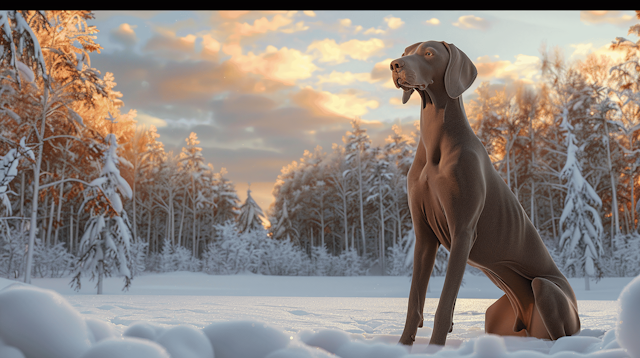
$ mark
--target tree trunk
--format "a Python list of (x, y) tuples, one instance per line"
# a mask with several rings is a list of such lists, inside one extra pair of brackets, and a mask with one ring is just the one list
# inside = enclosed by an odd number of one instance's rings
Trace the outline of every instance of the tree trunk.
[(627, 236), (630, 232), (629, 221), (629, 214), (626, 205), (623, 205), (623, 208), (625, 223), (626, 232)]
[(380, 182), (379, 189), (379, 200), (380, 214), (381, 226), (379, 248), (380, 246), (379, 253), (379, 257), (381, 269), (381, 275), (384, 276), (386, 271), (385, 262), (385, 252), (384, 237), (385, 233), (384, 216), (384, 212), (382, 192), (381, 186), (382, 176), (379, 177)]
[(51, 236), (52, 228), (54, 220), (55, 202), (55, 199), (53, 195), (54, 194), (51, 195), (50, 206), (48, 207), (49, 211), (49, 223), (47, 227), (47, 229), (45, 241), (45, 247), (50, 247), (51, 243)]
[(359, 147), (358, 149), (357, 157), (358, 173), (359, 195), (360, 217), (360, 221), (362, 244), (362, 252), (363, 258), (366, 254), (366, 237), (364, 227), (364, 208), (362, 194), (363, 189), (362, 180), (361, 157), (361, 152)]
[(66, 160), (63, 164), (62, 175), (62, 183), (60, 184), (59, 199), (56, 218), (56, 221), (58, 224), (55, 230), (53, 244), (56, 245), (58, 241), (58, 238), (60, 223), (61, 212), (63, 199), (64, 189), (64, 185), (66, 166)]
[(103, 293), (103, 287), (104, 267), (104, 262), (102, 259), (98, 261), (98, 275), (97, 290), (97, 294), (99, 295)]
[(192, 236), (193, 250), (193, 257), (197, 257), (196, 248), (196, 222), (197, 218), (196, 205), (196, 191), (195, 182), (192, 175), (191, 179), (192, 183), (193, 194), (192, 192), (192, 201), (193, 223), (192, 227), (193, 231)]
[[(37, 225), (37, 220), (39, 183), (44, 144), (41, 140), (38, 149), (38, 153), (36, 159), (36, 167), (34, 168), (33, 191), (33, 195), (31, 205), (31, 220), (29, 234), (29, 238), (27, 259), (25, 275), (25, 283), (30, 284), (31, 282), (31, 269), (33, 261), (33, 250)], [(46, 114), (46, 104), (48, 100), (48, 88), (45, 82), (43, 100), (43, 109), (41, 134), (44, 138)]]
[(613, 229), (611, 230), (610, 245), (609, 244), (612, 253), (614, 249), (613, 245), (613, 236), (619, 234), (619, 220), (618, 213), (617, 192), (617, 188), (615, 184), (615, 178), (612, 167), (611, 158), (610, 145), (610, 141), (609, 132), (606, 119), (603, 119), (606, 137), (607, 159), (610, 176), (612, 195), (612, 214), (613, 220), (612, 225), (615, 225), (615, 230)]
[(321, 191), (320, 202), (320, 210), (321, 230), (321, 247), (324, 248), (325, 240), (325, 231), (324, 218), (324, 214), (323, 197), (324, 191)]
[(584, 279), (585, 277), (585, 290), (590, 290), (590, 287), (589, 276), (585, 274)]
[(181, 245), (182, 245), (182, 236), (183, 226), (186, 208), (185, 208), (183, 204), (183, 207), (181, 211), (181, 217), (178, 235), (178, 244)]
[[(530, 141), (531, 153), (531, 166), (535, 168), (535, 144), (533, 126), (534, 112), (533, 114), (534, 108), (533, 104), (528, 116), (529, 122)], [(535, 214), (536, 210), (535, 203), (535, 178), (532, 174), (531, 179), (531, 220), (535, 228), (538, 222)]]
[(346, 196), (346, 189), (345, 187), (345, 191), (342, 196), (343, 202), (343, 215), (344, 235), (345, 251), (348, 250), (349, 246), (348, 225), (348, 216)]
[(513, 193), (513, 190), (511, 186), (511, 182), (510, 165), (510, 146), (507, 142), (507, 146), (505, 147), (506, 153), (506, 158), (507, 168), (506, 166), (507, 172), (507, 184), (509, 188)]
[[(136, 180), (137, 164), (134, 168), (132, 188), (132, 203), (133, 233), (133, 238), (136, 239), (137, 237), (137, 216), (136, 195)], [(137, 162), (137, 158), (136, 156), (136, 160)]]
[(21, 173), (21, 182), (20, 203), (20, 212), (21, 222), (20, 231), (21, 235), (24, 235), (25, 226), (24, 213), (24, 203), (25, 183), (25, 173), (23, 170)]
[(73, 231), (73, 206), (71, 206), (70, 222), (69, 231), (69, 251), (72, 255), (73, 253), (74, 248)]
[(75, 243), (78, 243), (79, 230), (80, 216), (80, 212), (78, 212), (76, 218), (75, 226), (76, 225), (74, 232), (74, 236), (75, 235), (73, 239)]
[(148, 210), (147, 236), (147, 240), (146, 241), (148, 245), (147, 244), (146, 254), (148, 258), (148, 256), (150, 252), (151, 244), (151, 216), (152, 211), (150, 210)]
[(630, 177), (631, 175), (631, 215), (632, 231), (634, 232), (636, 231), (635, 216), (635, 196), (634, 192), (635, 180), (635, 176), (632, 174), (635, 170), (635, 164), (633, 168)]
[[(165, 238), (167, 238), (170, 236), (170, 232), (171, 228), (170, 229), (171, 223), (171, 217), (172, 216), (168, 215), (167, 216), (165, 227)], [(172, 246), (174, 244), (173, 241), (173, 237), (171, 237)]]
[(555, 222), (554, 207), (554, 203), (550, 186), (548, 186), (549, 199), (550, 205), (551, 219), (552, 223), (553, 235), (554, 245), (557, 245), (557, 234)]
[(533, 225), (537, 228), (535, 218), (535, 182), (533, 178), (532, 177), (531, 186), (531, 196), (530, 201), (531, 199), (530, 212), (530, 221), (531, 219)]

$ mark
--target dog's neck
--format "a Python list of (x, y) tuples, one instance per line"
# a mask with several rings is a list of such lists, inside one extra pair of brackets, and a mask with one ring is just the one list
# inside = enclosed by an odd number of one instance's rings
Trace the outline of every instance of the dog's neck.
[(422, 142), (425, 147), (427, 155), (427, 160), (435, 164), (439, 164), (441, 152), (450, 152), (455, 147), (469, 143), (469, 138), (475, 138), (475, 134), (470, 126), (463, 107), (462, 97), (454, 98), (450, 98), (446, 94), (442, 95), (443, 91), (432, 91), (427, 87), (423, 94), (423, 106), (421, 110), (420, 129)]

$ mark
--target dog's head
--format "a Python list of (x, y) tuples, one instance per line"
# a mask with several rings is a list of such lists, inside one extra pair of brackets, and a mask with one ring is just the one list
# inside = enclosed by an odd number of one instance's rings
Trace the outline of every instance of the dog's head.
[(476, 68), (470, 59), (460, 50), (456, 46), (445, 42), (430, 41), (417, 43), (406, 48), (401, 58), (392, 61), (390, 65), (393, 81), (397, 88), (403, 89), (403, 104), (407, 102), (414, 90), (418, 90), (423, 100), (424, 108), (426, 96), (425, 89), (430, 85), (435, 89), (439, 88), (445, 91), (450, 98), (457, 98), (467, 89), (471, 86), (477, 75)]

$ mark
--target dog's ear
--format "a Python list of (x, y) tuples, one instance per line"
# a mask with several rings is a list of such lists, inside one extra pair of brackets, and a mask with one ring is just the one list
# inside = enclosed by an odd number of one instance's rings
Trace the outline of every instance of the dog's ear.
[(446, 91), (450, 98), (458, 98), (463, 92), (469, 88), (474, 81), (477, 75), (477, 70), (475, 66), (463, 51), (459, 50), (455, 45), (446, 43), (447, 42), (442, 42), (447, 49), (450, 55), (449, 62), (444, 75), (444, 82)]

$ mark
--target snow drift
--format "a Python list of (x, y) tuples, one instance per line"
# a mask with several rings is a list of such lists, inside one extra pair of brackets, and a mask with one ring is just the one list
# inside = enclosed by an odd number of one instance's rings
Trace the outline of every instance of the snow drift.
[(459, 347), (446, 347), (440, 350), (430, 348), (431, 354), (412, 354), (404, 347), (377, 340), (357, 339), (345, 332), (333, 329), (305, 330), (295, 335), (290, 335), (275, 327), (256, 321), (215, 322), (201, 329), (180, 325), (167, 328), (147, 322), (134, 322), (120, 335), (112, 324), (91, 318), (85, 318), (62, 296), (54, 291), (18, 283), (10, 285), (0, 291), (0, 357), (7, 358), (115, 358), (222, 358), (231, 357), (254, 358), (323, 358), (330, 357), (353, 358), (482, 357), (517, 357), (521, 358), (558, 357), (640, 358), (640, 275), (630, 282), (622, 291), (618, 300), (618, 314), (616, 328), (603, 334), (584, 326), (580, 335), (562, 338), (554, 342), (528, 338), (483, 335), (463, 342)]

